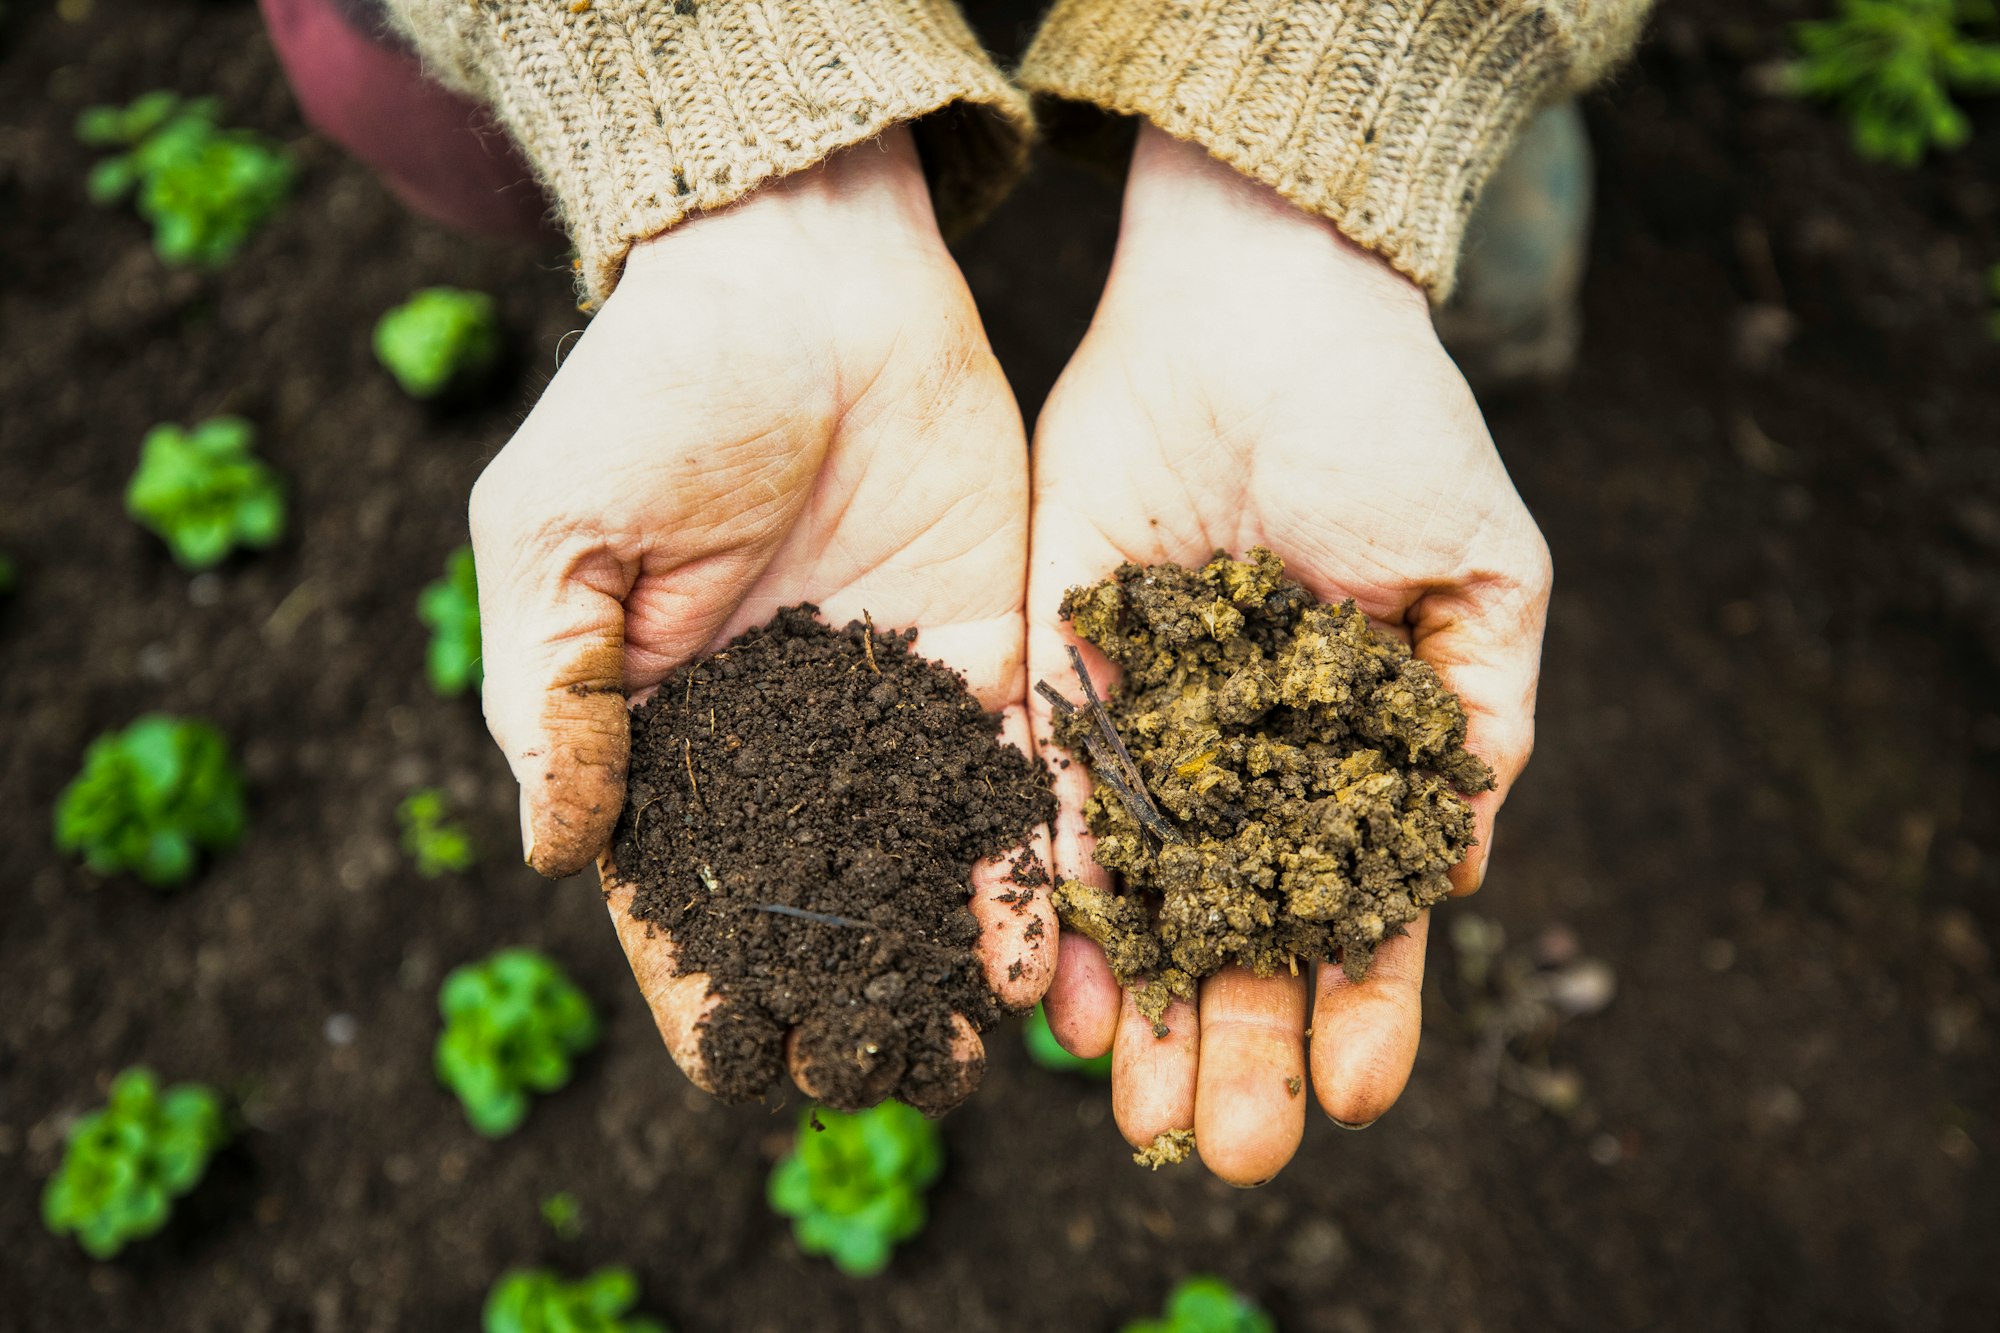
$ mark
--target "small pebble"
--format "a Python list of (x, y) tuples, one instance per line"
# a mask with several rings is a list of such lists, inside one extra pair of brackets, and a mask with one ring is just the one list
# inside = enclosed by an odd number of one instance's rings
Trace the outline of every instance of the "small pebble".
[(188, 591), (191, 604), (199, 608), (213, 607), (221, 601), (223, 589), (222, 581), (219, 576), (213, 573), (203, 573), (195, 576), (189, 582)]
[(347, 1013), (335, 1013), (326, 1018), (323, 1029), (325, 1038), (334, 1047), (344, 1047), (353, 1043), (358, 1035), (359, 1025), (355, 1017)]
[(1607, 1167), (1617, 1164), (1624, 1156), (1623, 1147), (1619, 1139), (1613, 1134), (1606, 1132), (1593, 1137), (1588, 1146), (1588, 1152), (1592, 1161), (1598, 1165)]

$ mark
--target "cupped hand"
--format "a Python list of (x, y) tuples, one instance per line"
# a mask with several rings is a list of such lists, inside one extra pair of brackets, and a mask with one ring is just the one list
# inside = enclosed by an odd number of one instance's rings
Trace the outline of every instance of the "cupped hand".
[[(920, 626), (919, 650), (960, 670), (985, 706), (1005, 713), (1007, 737), (1027, 748), (1023, 661), (1027, 478), (1021, 418), (959, 274), (938, 236), (922, 173), (906, 132), (897, 131), (634, 248), (622, 279), (515, 436), (479, 478), (470, 514), (480, 589), (487, 721), (520, 783), (526, 860), (550, 877), (578, 872), (604, 851), (623, 802), (628, 749), (627, 707), (681, 663), (799, 601), (814, 601), (835, 625), (869, 612), (878, 626)], [(702, 974), (676, 976), (671, 942), (628, 916), (630, 889), (609, 872), (605, 884), (619, 936), (668, 1046), (689, 1076), (706, 1086), (697, 1027), (715, 1001)], [(1039, 997), (1054, 969), (1046, 901), (1020, 916), (998, 902), (1007, 866), (992, 863), (975, 873), (973, 901), (987, 973), (1003, 1004), (1022, 1006)], [(969, 1088), (982, 1051), (969, 1024), (961, 1029)]]
[[(1472, 396), (1433, 333), (1425, 294), (1382, 261), (1197, 148), (1144, 128), (1134, 155), (1117, 256), (1093, 324), (1046, 406), (1036, 431), (1029, 610), (1029, 674), (1071, 688), (1065, 646), (1073, 640), (1055, 612), (1065, 588), (1099, 580), (1121, 562), (1201, 564), (1215, 551), (1267, 546), (1321, 599), (1353, 598), (1378, 625), (1402, 634), (1465, 703), (1471, 749), (1495, 770), (1498, 787), (1473, 799), (1479, 843), (1452, 874), (1455, 891), (1472, 892), (1484, 876), (1497, 810), (1529, 757), (1550, 566), (1546, 547), (1497, 456)], [(1169, 1130), (1192, 1129), (1204, 1163), (1239, 1186), (1267, 1181), (1294, 1155), (1303, 1133), (1307, 1084), (1327, 1115), (1352, 1128), (1375, 1121), (1400, 1095), (1417, 1051), (1427, 918), (1380, 947), (1365, 981), (1350, 984), (1337, 966), (1261, 979), (1236, 966), (1202, 982), (1195, 1005), (1175, 1003), (1158, 1038), (1090, 940), (1065, 932), (1047, 1008), (1057, 1038), (1082, 1057), (1113, 1051), (1114, 1116), (1135, 1146)], [(1090, 785), (1084, 766), (1057, 771), (1056, 873), (1104, 882), (1079, 811)], [(1037, 742), (1050, 753), (1047, 709), (1034, 699)], [(1094, 674), (1105, 659), (1085, 649)]]

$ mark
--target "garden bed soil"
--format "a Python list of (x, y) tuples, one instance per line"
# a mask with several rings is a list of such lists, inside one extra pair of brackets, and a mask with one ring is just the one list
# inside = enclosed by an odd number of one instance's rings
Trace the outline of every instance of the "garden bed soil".
[[(1550, 540), (1557, 569), (1534, 762), (1504, 811), (1485, 890), (1449, 912), (1504, 927), (1510, 947), (1571, 938), (1616, 970), (1615, 1003), (1551, 1035), (1578, 1095), (1563, 1115), (1496, 1083), (1444, 929), (1432, 940), (1425, 1042), (1401, 1105), (1361, 1135), (1313, 1121), (1298, 1160), (1265, 1189), (1231, 1191), (1193, 1165), (1139, 1173), (1111, 1123), (1105, 1087), (1043, 1072), (997, 1027), (981, 1092), (942, 1123), (948, 1158), (926, 1229), (869, 1283), (803, 1258), (761, 1192), (796, 1112), (724, 1105), (690, 1086), (666, 1059), (589, 880), (548, 885), (517, 864), (516, 791), (472, 704), (428, 695), (415, 597), (465, 535), (465, 495), (581, 328), (560, 254), (494, 250), (422, 223), (299, 123), (249, 3), (189, 0), (19, 0), (0, 27), (0, 544), (22, 567), (0, 629), (0, 1324), (31, 1331), (470, 1329), (489, 1283), (510, 1264), (632, 1265), (649, 1308), (681, 1331), (1106, 1328), (1158, 1307), (1176, 1277), (1213, 1270), (1253, 1292), (1291, 1333), (1424, 1329), (1986, 1330), (1999, 1325), (2000, 1020), (2000, 710), (2000, 382), (1980, 274), (2000, 258), (2000, 103), (1977, 104), (1970, 147), (1912, 173), (1860, 163), (1828, 114), (1759, 93), (1751, 72), (1784, 51), (1784, 24), (1821, 6), (1675, 0), (1633, 68), (1584, 105), (1600, 168), (1581, 364), (1567, 387), (1486, 405), (1502, 454)], [(162, 270), (135, 216), (86, 206), (75, 113), (158, 86), (217, 94), (229, 119), (297, 143), (301, 188), (236, 264), (212, 276)], [(249, 837), (179, 894), (95, 879), (51, 850), (50, 810), (91, 736), (159, 708), (209, 716), (233, 738), (253, 788)], [(103, 1266), (42, 1231), (35, 1202), (68, 1123), (138, 1060), (229, 1091), (247, 1132), (164, 1235)], [(606, 1042), (508, 1141), (481, 1141), (429, 1069), (444, 971), (507, 944), (543, 948), (577, 978), (606, 1018)], [(1117, 220), (1116, 192), (1090, 174), (1048, 162), (959, 253), (1000, 357), (1031, 416), (1088, 321)], [(143, 431), (228, 410), (250, 415), (294, 499), (294, 531), (274, 550), (191, 580), (120, 509)], [(442, 418), (402, 397), (367, 349), (379, 313), (433, 282), (493, 291), (523, 360), (495, 400)], [(487, 853), (473, 874), (425, 882), (396, 847), (395, 803), (416, 785), (445, 786)], [(1035, 6), (970, 5), (993, 43), (1018, 51)], [(564, 1190), (581, 1208), (572, 1239), (543, 1225), (539, 1202)]]
[[(881, 632), (860, 621), (834, 631), (804, 604), (672, 673), (633, 715), (627, 802), (612, 843), (617, 876), (634, 887), (630, 913), (672, 939), (680, 973), (705, 973), (722, 1004), (701, 1022), (699, 1050), (712, 1089), (726, 1101), (756, 1101), (784, 1074), (784, 1035), (797, 1028), (801, 1072), (818, 1099), (840, 1110), (861, 1109), (893, 1096), (929, 1113), (943, 1113), (972, 1092), (984, 1066), (965, 1067), (959, 1022), (985, 1032), (1001, 1014), (974, 947), (980, 931), (969, 907), (973, 867), (1019, 850), (1055, 810), (1044, 768), (999, 738), (1000, 717), (983, 709), (958, 674), (912, 650), (918, 631)], [(1049, 877), (1031, 853), (1013, 861), (1014, 907), (1022, 912)]]

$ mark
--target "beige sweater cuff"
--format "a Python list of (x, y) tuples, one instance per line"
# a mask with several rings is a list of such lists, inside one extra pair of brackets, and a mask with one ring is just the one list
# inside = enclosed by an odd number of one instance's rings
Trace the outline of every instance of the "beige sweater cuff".
[(1058, 0), (1020, 70), (1029, 91), (1146, 119), (1173, 136), (1198, 143), (1218, 158), (1334, 224), (1442, 299), (1449, 292), (1466, 221), (1483, 185), (1524, 119), (1554, 92), (1594, 74), (1629, 47), (1647, 7), (1645, 0), (1541, 4), (1483, 0)]
[(1023, 168), (1031, 123), (1025, 99), (998, 73), (950, 0), (391, 0), (392, 11), (435, 77), (490, 104), (524, 149), (557, 201), (579, 252), (585, 297), (600, 303), (615, 286), (631, 245), (697, 212), (727, 205), (766, 181), (802, 170), (836, 151), (911, 121), (942, 223), (950, 230), (973, 220), (999, 200)]

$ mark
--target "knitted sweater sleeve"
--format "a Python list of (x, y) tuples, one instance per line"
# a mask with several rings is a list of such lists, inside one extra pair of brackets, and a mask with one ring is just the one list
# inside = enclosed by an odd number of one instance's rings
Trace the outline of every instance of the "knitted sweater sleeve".
[(518, 141), (555, 198), (577, 247), (586, 299), (600, 302), (615, 286), (631, 244), (671, 227), (691, 213), (725, 206), (772, 178), (794, 173), (902, 122), (912, 122), (942, 222), (949, 228), (977, 216), (1000, 197), (1023, 167), (1031, 126), (1025, 99), (997, 71), (950, 0), (388, 0), (393, 20), (414, 44), (433, 77), (488, 104)]
[(1319, 214), (1442, 299), (1450, 289), (1465, 224), (1484, 183), (1524, 120), (1546, 100), (1586, 87), (1626, 54), (1635, 42), (1651, 0), (1058, 0), (1022, 65), (1021, 80), (1031, 92), (1147, 120), (1268, 185), (1304, 209)]

